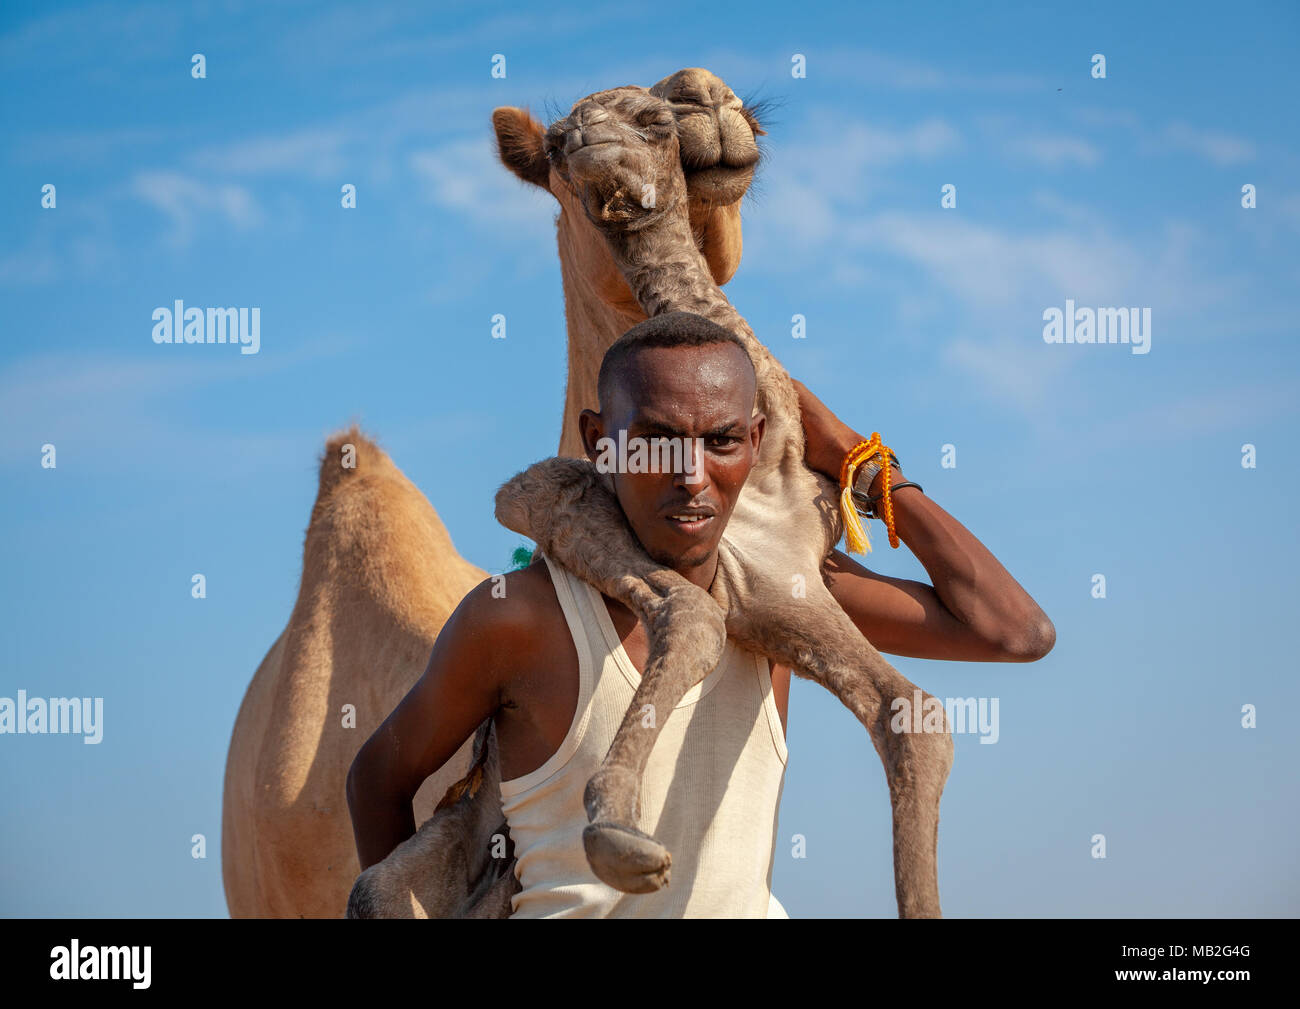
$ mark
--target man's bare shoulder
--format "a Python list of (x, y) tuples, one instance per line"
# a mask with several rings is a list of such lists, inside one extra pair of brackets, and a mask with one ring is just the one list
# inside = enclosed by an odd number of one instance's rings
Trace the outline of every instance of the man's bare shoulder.
[(467, 595), (440, 636), (450, 634), (447, 659), (476, 669), (479, 680), (493, 683), (501, 704), (510, 709), (526, 701), (533, 711), (561, 684), (567, 682), (561, 674), (567, 670), (578, 671), (578, 655), (546, 563), (539, 559), (526, 568), (487, 578)]
[(527, 567), (485, 579), (466, 595), (449, 624), (455, 624), (457, 634), (481, 640), (495, 650), (508, 651), (537, 645), (566, 626), (547, 565), (539, 559)]

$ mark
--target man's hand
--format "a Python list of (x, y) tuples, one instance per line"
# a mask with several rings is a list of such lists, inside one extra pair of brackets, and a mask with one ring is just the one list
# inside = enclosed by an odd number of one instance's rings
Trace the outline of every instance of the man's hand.
[(847, 452), (862, 439), (855, 431), (841, 421), (834, 413), (801, 382), (791, 379), (798, 394), (806, 440), (805, 459), (809, 467), (828, 476), (838, 484), (841, 464)]
[[(792, 379), (799, 399), (805, 433), (805, 461), (809, 467), (828, 476), (838, 487), (842, 463), (851, 448), (867, 439), (844, 423), (800, 381)], [(877, 494), (883, 486), (883, 469), (872, 481), (867, 492), (869, 496)], [(900, 468), (890, 465), (891, 484), (898, 485), (904, 478)]]

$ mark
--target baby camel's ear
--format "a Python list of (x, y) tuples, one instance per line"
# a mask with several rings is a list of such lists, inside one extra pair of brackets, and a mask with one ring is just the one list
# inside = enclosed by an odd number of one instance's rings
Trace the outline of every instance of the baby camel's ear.
[(526, 109), (499, 107), (492, 112), (492, 120), (497, 139), (499, 154), (506, 167), (523, 180), (549, 190), (549, 164), (543, 145), (544, 131), (541, 125), (531, 117)]

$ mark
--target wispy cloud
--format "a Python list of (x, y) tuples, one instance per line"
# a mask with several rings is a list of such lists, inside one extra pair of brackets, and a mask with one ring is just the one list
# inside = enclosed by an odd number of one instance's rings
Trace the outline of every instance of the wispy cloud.
[(245, 175), (287, 174), (321, 178), (336, 176), (346, 165), (344, 150), (346, 145), (360, 141), (361, 137), (352, 131), (339, 126), (307, 128), (245, 140), (208, 146), (197, 151), (189, 158), (190, 163), (211, 172)]
[(1174, 123), (1165, 127), (1161, 134), (1161, 139), (1170, 148), (1194, 153), (1217, 165), (1226, 166), (1247, 162), (1255, 158), (1255, 147), (1251, 142), (1228, 134), (1211, 130), (1194, 128), (1185, 123)]
[(1224, 131), (1177, 121), (1158, 126), (1148, 124), (1133, 110), (1084, 107), (1072, 113), (1078, 122), (1102, 131), (1123, 131), (1125, 142), (1135, 141), (1148, 153), (1166, 154), (1176, 152), (1189, 153), (1215, 165), (1228, 166), (1244, 163), (1255, 159), (1257, 152), (1254, 142)]
[(483, 50), (485, 75), (490, 54), (525, 43), (535, 45), (539, 40), (570, 37), (585, 31), (595, 24), (608, 31), (625, 22), (641, 23), (643, 12), (621, 3), (585, 4), (570, 10), (553, 4), (545, 9), (495, 13), (451, 27), (450, 23), (436, 24), (425, 5), (371, 1), (361, 17), (354, 8), (346, 4), (300, 19), (290, 32), (284, 47), (287, 57), (315, 67), (361, 66), (423, 60), (472, 47)]
[(1300, 230), (1300, 194), (1288, 194), (1280, 197), (1278, 201), (1278, 212), (1282, 219), (1298, 230)]
[(485, 138), (454, 140), (435, 148), (416, 151), (409, 156), (410, 167), (419, 182), (424, 196), (435, 205), (476, 221), (492, 223), (508, 222), (531, 230), (545, 231), (557, 207), (553, 197), (536, 187), (524, 184), (504, 168), (497, 159), (489, 140)]
[(175, 138), (175, 132), (153, 127), (120, 127), (65, 129), (34, 132), (25, 136), (22, 143), (14, 145), (8, 155), (23, 163), (40, 164), (56, 164), (69, 161), (82, 164), (119, 156), (126, 151), (136, 151), (154, 145), (161, 145)]
[(1076, 226), (1087, 228), (1095, 226), (1097, 219), (1096, 211), (1080, 202), (1063, 198), (1058, 193), (1044, 189), (1035, 189), (1030, 198), (1033, 205), (1053, 216)]
[(857, 242), (909, 261), (924, 269), (932, 280), (970, 305), (997, 309), (1051, 292), (1062, 292), (1077, 299), (1111, 298), (1138, 285), (1144, 256), (1124, 242), (1094, 229), (1089, 233), (1061, 229), (1038, 232), (1021, 232), (975, 222), (952, 213), (888, 211), (866, 219), (851, 230)]
[[(1016, 408), (1026, 415), (1041, 419), (1047, 406), (1056, 398), (1056, 383), (1069, 366), (1069, 360), (1065, 355), (1027, 352), (1027, 345), (1021, 334), (1012, 335), (1002, 332), (983, 339), (961, 336), (954, 338), (941, 348), (938, 355), (940, 362), (959, 373), (988, 400)], [(1028, 350), (1041, 349), (1029, 343)]]
[(173, 225), (167, 241), (175, 247), (184, 248), (194, 241), (198, 220), (205, 215), (215, 215), (240, 230), (247, 230), (261, 223), (262, 213), (250, 192), (242, 186), (231, 183), (209, 183), (175, 171), (148, 171), (135, 174), (128, 188), (132, 195), (165, 214)]
[[(158, 41), (179, 34), (184, 12), (178, 5), (161, 2), (129, 4), (95, 3), (45, 11), (10, 28), (0, 35), (0, 67), (65, 65), (66, 54), (73, 51), (92, 53), (99, 47), (106, 47), (116, 58), (132, 61), (147, 59), (155, 55)], [(100, 61), (87, 60), (90, 71), (99, 71)]]
[(57, 209), (37, 211), (41, 223), (27, 237), (0, 242), (0, 285), (10, 287), (38, 286), (56, 283), (68, 278), (81, 280), (96, 276), (120, 279), (120, 255), (110, 224), (111, 212), (103, 201), (68, 200), (66, 190), (60, 190)]
[(845, 212), (857, 215), (887, 172), (916, 161), (931, 162), (962, 150), (964, 141), (958, 130), (946, 120), (932, 117), (910, 125), (899, 126), (838, 118), (822, 112), (810, 115), (804, 128), (796, 135), (781, 142), (779, 157), (768, 163), (759, 182), (763, 191), (762, 213), (758, 219), (763, 235), (791, 235), (804, 247), (834, 239), (842, 226)]
[(961, 139), (957, 130), (947, 121), (931, 117), (912, 125), (900, 128), (859, 123), (848, 123), (837, 139), (845, 167), (851, 172), (860, 167), (880, 167), (917, 159), (931, 159), (954, 152), (961, 146)]
[[(217, 426), (191, 425), (175, 421), (173, 407), (212, 386), (229, 383), (245, 389), (250, 378), (294, 371), (313, 361), (345, 351), (351, 344), (337, 336), (330, 336), (271, 357), (186, 355), (174, 353), (172, 347), (156, 348), (157, 354), (128, 357), (83, 351), (32, 354), (0, 368), (0, 427), (7, 433), (0, 445), (0, 465), (36, 465), (40, 446), (48, 442), (75, 454), (91, 469), (150, 469), (157, 462), (141, 451), (123, 452), (123, 445), (166, 446), (176, 460), (187, 458), (187, 448), (237, 459), (242, 441), (251, 452), (281, 439), (277, 434), (237, 436)], [(141, 343), (148, 345), (149, 322), (146, 317), (140, 324)]]
[[(795, 139), (769, 167), (762, 214), (747, 219), (746, 268), (796, 277), (810, 261), (819, 264), (818, 283), (845, 291), (880, 290), (901, 324), (936, 327), (936, 305), (955, 314), (949, 335), (935, 346), (935, 360), (967, 376), (991, 401), (1038, 417), (1059, 393), (1071, 360), (1065, 354), (1039, 353), (1042, 309), (1072, 297), (1078, 304), (1160, 306), (1161, 334), (1176, 332), (1175, 317), (1186, 319), (1207, 308), (1222, 309), (1237, 293), (1234, 276), (1207, 267), (1214, 250), (1202, 228), (1186, 222), (1166, 221), (1135, 235), (1114, 227), (1095, 209), (1039, 188), (1030, 199), (1052, 216), (1030, 227), (960, 211), (933, 209), (892, 209), (874, 194), (883, 182), (916, 163), (950, 156), (965, 145), (954, 127), (890, 127), (820, 123), (815, 140)], [(984, 122), (979, 126), (985, 137), (995, 134), (1005, 142), (986, 145), (997, 157), (1031, 157), (1039, 162), (1088, 164), (1101, 155), (1090, 143), (1048, 133), (1025, 133), (1008, 121)]]
[(53, 281), (58, 275), (57, 259), (50, 236), (46, 233), (34, 237), (26, 248), (0, 255), (0, 284), (8, 286), (23, 286), (44, 284)]
[(1088, 166), (1096, 165), (1101, 159), (1101, 154), (1097, 147), (1082, 138), (1061, 134), (1055, 135), (1037, 134), (1014, 139), (1007, 144), (1006, 150), (1014, 156), (1022, 157), (1050, 168), (1056, 168), (1073, 163)]
[(1175, 438), (1183, 441), (1197, 436), (1227, 432), (1237, 433), (1300, 412), (1300, 378), (1281, 375), (1254, 382), (1237, 383), (1225, 388), (1215, 386), (1203, 388), (1164, 402), (1151, 404), (1118, 416), (1097, 418), (1091, 434), (1100, 441), (1121, 440), (1140, 430), (1145, 438)]
[(864, 84), (893, 90), (930, 92), (961, 91), (1009, 94), (1048, 90), (1048, 82), (1040, 77), (1019, 72), (984, 69), (973, 71), (943, 67), (924, 61), (875, 50), (854, 47), (810, 54), (811, 71), (826, 72), (838, 79), (852, 80)]

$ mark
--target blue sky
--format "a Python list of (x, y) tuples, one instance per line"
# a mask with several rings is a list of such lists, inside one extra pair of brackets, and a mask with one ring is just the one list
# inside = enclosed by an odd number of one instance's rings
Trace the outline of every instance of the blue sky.
[[(551, 197), (522, 186), (494, 162), (488, 115), (497, 104), (563, 109), (590, 92), (705, 65), (738, 91), (779, 99), (756, 192), (745, 206), (745, 260), (726, 292), (781, 360), (856, 428), (882, 433), (926, 491), (984, 541), (1055, 620), (1059, 643), (1045, 661), (1023, 666), (896, 661), (901, 671), (939, 697), (998, 697), (1000, 741), (959, 737), (940, 827), (940, 886), (948, 916), (1271, 916), (1300, 914), (1294, 623), (1298, 584), (1296, 427), (1300, 380), (1294, 295), (1300, 270), (1296, 46), (1300, 17), (1292, 4), (888, 5), (749, 4), (739, 23), (708, 4), (668, 23), (642, 4), (548, 5), (546, 10), (392, 4), (5, 4), (0, 19), (3, 226), (0, 230), (0, 608), (0, 696), (104, 696), (104, 742), (88, 747), (72, 736), (0, 736), (0, 915), (224, 915), (219, 853), (222, 769), (243, 689), (293, 607), (319, 449), (328, 433), (357, 418), (432, 501), (465, 556), (491, 572), (505, 569), (519, 538), (494, 524), (491, 497), (504, 478), (556, 449), (564, 389), (564, 326)], [(773, 888), (792, 915), (894, 915), (887, 788), (866, 734), (824, 690), (796, 682)], [(153, 344), (151, 311), (173, 303), (261, 306), (261, 351)], [(1152, 309), (1152, 350), (1044, 343), (1042, 311), (1074, 303)], [(906, 550), (889, 551), (876, 524), (871, 565), (890, 575), (924, 576)], [(357, 210), (339, 208), (341, 184), (357, 185)], [(207, 599), (190, 598), (193, 572), (207, 575)], [(192, 834), (208, 836), (207, 859), (190, 858)], [(57, 470), (40, 467), (42, 444), (57, 445)], [(495, 313), (508, 317), (507, 340), (489, 338)], [(790, 338), (792, 315), (807, 316), (807, 340)], [(207, 79), (190, 78), (194, 52), (207, 56)], [(492, 54), (507, 55), (507, 78), (490, 77)], [(790, 858), (791, 835), (807, 838), (807, 859)], [(1258, 728), (1241, 728), (1242, 705), (1256, 705)], [(1090, 857), (1093, 834), (1106, 834), (1107, 858)], [(944, 184), (957, 186), (957, 208), (939, 207)], [(57, 186), (57, 208), (41, 209), (44, 184)], [(957, 467), (940, 467), (942, 445), (956, 445)], [(794, 53), (806, 56), (807, 78), (790, 77)], [(1257, 446), (1257, 468), (1240, 466), (1245, 443)], [(1107, 59), (1105, 80), (1090, 76), (1094, 52)], [(1257, 208), (1241, 207), (1244, 184), (1256, 186)]]

